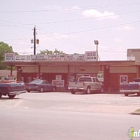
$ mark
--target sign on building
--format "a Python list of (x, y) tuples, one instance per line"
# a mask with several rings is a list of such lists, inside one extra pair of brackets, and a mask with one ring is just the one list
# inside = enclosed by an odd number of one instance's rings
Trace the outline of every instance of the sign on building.
[(97, 74), (97, 79), (102, 82), (104, 81), (104, 72), (103, 71), (99, 71)]
[(120, 84), (128, 83), (128, 75), (120, 75)]
[(95, 51), (86, 51), (85, 54), (85, 60), (88, 61), (97, 61), (97, 52)]
[(64, 55), (60, 54), (57, 55), (53, 54), (47, 54), (49, 55), (45, 54), (47, 55), (42, 54), (36, 55), (16, 55), (13, 53), (6, 53), (5, 56), (5, 61), (25, 61), (23, 62), (30, 61), (97, 61), (97, 52), (95, 51), (88, 51), (86, 52), (84, 53), (86, 54), (62, 54)]
[(5, 61), (15, 61), (15, 54), (13, 53), (5, 53)]
[(62, 75), (56, 75), (56, 80), (62, 80)]
[(31, 56), (29, 55), (16, 55), (15, 57), (15, 61), (31, 61)]
[(52, 84), (56, 86), (57, 87), (64, 87), (64, 80), (52, 80)]

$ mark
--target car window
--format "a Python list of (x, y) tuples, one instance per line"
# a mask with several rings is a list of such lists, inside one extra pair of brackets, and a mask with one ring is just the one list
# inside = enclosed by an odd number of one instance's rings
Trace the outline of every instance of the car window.
[(79, 82), (91, 82), (91, 78), (89, 77), (82, 77), (84, 78), (79, 78)]
[(34, 80), (29, 83), (31, 84), (42, 84), (42, 80)]

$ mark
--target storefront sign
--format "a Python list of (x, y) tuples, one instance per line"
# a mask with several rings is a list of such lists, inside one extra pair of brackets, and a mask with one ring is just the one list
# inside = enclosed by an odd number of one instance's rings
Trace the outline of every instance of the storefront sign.
[(62, 80), (62, 75), (56, 75), (56, 80)]
[(40, 54), (42, 55), (16, 55), (12, 53), (6, 53), (5, 56), (5, 61), (25, 61), (23, 62), (28, 61), (96, 61), (97, 59), (96, 54), (97, 53), (93, 51), (89, 51), (84, 54), (66, 54), (62, 55), (64, 54), (56, 55), (52, 54), (46, 55)]
[(15, 59), (15, 54), (13, 53), (5, 53), (5, 61), (14, 61)]
[(120, 75), (120, 84), (127, 83), (128, 83), (128, 75)]
[(97, 61), (97, 55), (96, 51), (88, 51), (86, 52), (85, 53), (85, 60), (88, 61)]
[(15, 61), (31, 61), (31, 56), (29, 55), (16, 55), (15, 57)]
[(103, 71), (99, 71), (97, 74), (97, 79), (102, 82), (104, 81), (104, 72)]
[(52, 80), (52, 84), (56, 86), (57, 87), (64, 87), (64, 80)]
[(35, 61), (42, 60), (47, 60), (48, 59), (48, 55), (32, 55), (31, 58), (31, 60), (37, 60)]

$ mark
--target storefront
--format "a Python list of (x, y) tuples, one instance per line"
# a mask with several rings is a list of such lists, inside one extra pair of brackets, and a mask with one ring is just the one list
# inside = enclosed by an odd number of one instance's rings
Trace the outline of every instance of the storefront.
[(13, 66), (17, 67), (17, 78), (18, 80), (22, 80), (27, 83), (35, 78), (40, 78), (45, 79), (52, 83), (56, 84), (59, 89), (65, 90), (67, 87), (70, 80), (71, 80), (75, 81), (79, 76), (84, 75), (88, 75), (92, 76), (99, 77), (99, 80), (103, 81), (105, 91), (118, 91), (119, 89), (120, 82), (120, 78), (123, 74), (128, 76), (128, 81), (132, 81), (132, 79), (140, 76), (140, 63), (130, 60), (132, 61), (97, 61), (95, 52), (86, 52), (85, 54), (63, 55), (20, 55), (8, 54), (10, 53), (5, 54), (5, 65)]

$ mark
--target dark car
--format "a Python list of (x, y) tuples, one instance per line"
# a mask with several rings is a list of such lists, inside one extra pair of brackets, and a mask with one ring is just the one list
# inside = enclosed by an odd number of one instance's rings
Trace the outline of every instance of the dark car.
[(46, 80), (38, 79), (36, 79), (30, 82), (25, 85), (25, 88), (27, 92), (34, 91), (44, 92), (45, 91), (54, 91), (52, 92), (56, 91), (56, 86), (53, 85)]

